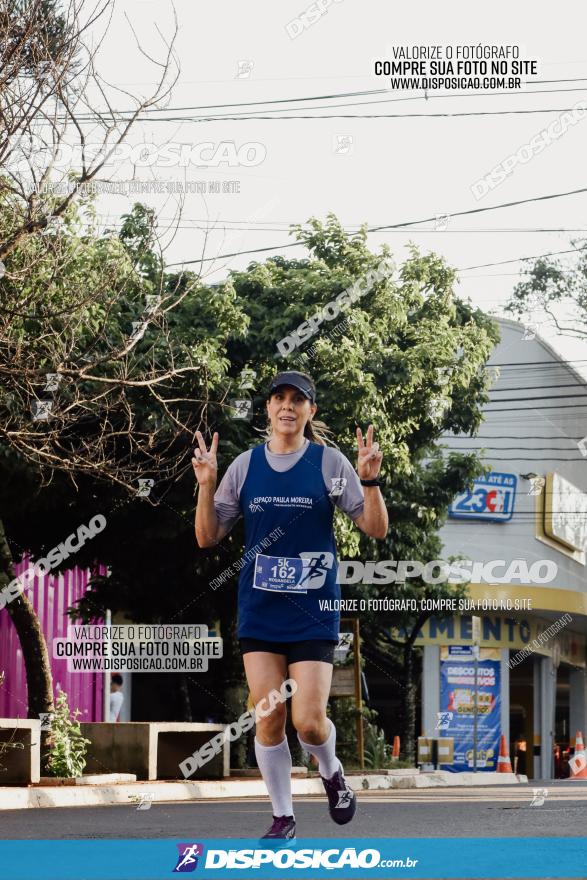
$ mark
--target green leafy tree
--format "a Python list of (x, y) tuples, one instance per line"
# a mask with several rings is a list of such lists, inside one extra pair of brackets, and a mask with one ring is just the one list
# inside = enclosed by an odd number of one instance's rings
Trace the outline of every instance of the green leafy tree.
[[(224, 336), (243, 332), (245, 321), (229, 292), (217, 291), (211, 297), (196, 277), (162, 276), (154, 251), (152, 214), (139, 206), (126, 218), (120, 235), (104, 235), (82, 219), (77, 205), (71, 202), (60, 230), (24, 237), (6, 260), (6, 273), (0, 281), (0, 473), (0, 587), (14, 579), (13, 556), (28, 550), (36, 560), (99, 512), (110, 521), (112, 510), (136, 499), (142, 480), (157, 480), (160, 497), (189, 469), (194, 430), (203, 424), (208, 398), (221, 399), (227, 365)], [(40, 626), (25, 592), (5, 605), (19, 636), (26, 667), (30, 716), (53, 710), (49, 659)], [(6, 196), (0, 203), (0, 235), (18, 220), (18, 199)], [(89, 546), (86, 559), (92, 565), (99, 547)], [(92, 202), (85, 204), (91, 216)]]
[(583, 340), (587, 339), (587, 241), (574, 240), (572, 245), (576, 252), (570, 265), (566, 265), (561, 259), (546, 256), (527, 262), (523, 280), (516, 285), (505, 310), (516, 316), (525, 316), (531, 323), (538, 322), (544, 314), (547, 320), (561, 335), (570, 336)]
[(66, 17), (55, 0), (7, 0), (0, 11), (0, 31), (5, 36), (2, 45), (3, 77), (10, 78), (24, 71), (33, 76), (42, 68), (57, 62), (63, 52), (68, 30)]

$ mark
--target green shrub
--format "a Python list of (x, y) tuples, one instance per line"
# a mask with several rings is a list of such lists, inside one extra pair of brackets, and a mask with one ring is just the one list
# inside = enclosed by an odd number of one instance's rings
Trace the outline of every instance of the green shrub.
[(49, 754), (48, 772), (50, 776), (72, 778), (81, 776), (86, 764), (87, 746), (91, 741), (83, 737), (77, 717), (81, 713), (77, 709), (72, 715), (68, 705), (67, 695), (64, 691), (60, 691), (55, 706), (55, 710), (51, 726), (51, 739), (52, 743)]
[(393, 766), (391, 759), (392, 749), (390, 745), (386, 743), (384, 731), (371, 722), (364, 720), (364, 755), (365, 767), (371, 769), (375, 769), (389, 768)]
[(357, 715), (361, 714), (363, 721), (364, 745), (364, 758), (365, 768), (374, 770), (383, 769), (413, 768), (414, 764), (405, 760), (392, 761), (392, 746), (386, 742), (384, 731), (376, 725), (378, 714), (376, 710), (363, 706), (361, 712), (357, 709), (353, 698), (344, 698), (332, 699), (328, 708), (328, 713), (337, 729), (337, 745), (336, 752), (346, 770), (359, 769), (357, 749), (356, 724)]

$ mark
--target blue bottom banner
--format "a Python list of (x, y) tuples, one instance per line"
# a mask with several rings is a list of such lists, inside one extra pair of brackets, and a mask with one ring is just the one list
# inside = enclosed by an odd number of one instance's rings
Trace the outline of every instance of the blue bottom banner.
[(585, 878), (587, 874), (587, 837), (562, 837), (558, 838), (459, 838), (455, 839), (319, 838), (284, 841), (285, 846), (257, 839), (157, 840), (0, 840), (0, 880), (161, 880), (181, 873), (218, 879), (248, 876), (267, 878), (350, 878), (354, 877), (393, 878), (446, 878), (468, 878)]

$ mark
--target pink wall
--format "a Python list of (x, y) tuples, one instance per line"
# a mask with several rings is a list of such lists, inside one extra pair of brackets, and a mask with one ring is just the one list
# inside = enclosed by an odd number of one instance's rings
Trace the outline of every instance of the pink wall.
[[(67, 693), (70, 709), (80, 709), (79, 721), (103, 721), (103, 673), (73, 673), (67, 671), (67, 660), (53, 659), (52, 641), (54, 637), (67, 635), (67, 626), (74, 623), (66, 615), (67, 610), (85, 594), (91, 571), (77, 567), (59, 574), (35, 577), (31, 589), (27, 589), (27, 594), (38, 616), (47, 642), (53, 678), (54, 693), (61, 689)], [(0, 610), (0, 672), (4, 670), (4, 683), (0, 688), (0, 717), (27, 717), (28, 711), (26, 678), (19, 640), (6, 608)], [(24, 556), (22, 561), (14, 567), (18, 576), (30, 565)], [(99, 566), (99, 574), (106, 574), (105, 566)]]

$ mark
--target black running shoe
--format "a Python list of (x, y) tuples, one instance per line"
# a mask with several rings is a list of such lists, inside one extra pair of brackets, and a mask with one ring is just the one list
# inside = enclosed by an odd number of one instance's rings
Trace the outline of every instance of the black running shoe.
[(356, 796), (346, 781), (341, 768), (329, 779), (321, 777), (329, 802), (329, 810), (331, 817), (336, 824), (343, 825), (351, 821), (356, 812), (357, 800)]
[(296, 835), (296, 824), (293, 816), (281, 816), (279, 817), (273, 816), (273, 823), (266, 833), (262, 836), (261, 840), (270, 839), (295, 839)]

